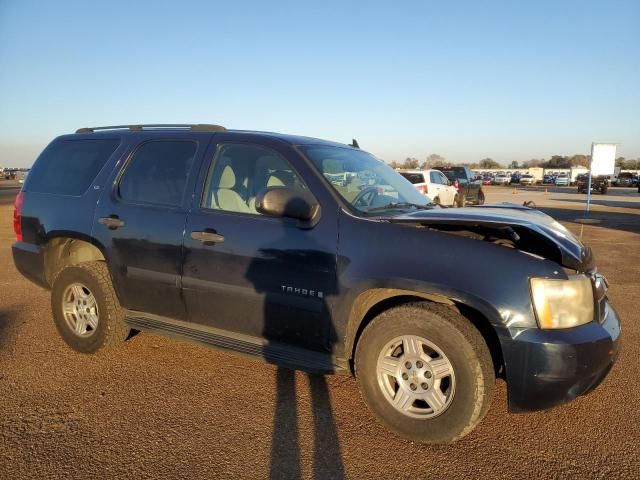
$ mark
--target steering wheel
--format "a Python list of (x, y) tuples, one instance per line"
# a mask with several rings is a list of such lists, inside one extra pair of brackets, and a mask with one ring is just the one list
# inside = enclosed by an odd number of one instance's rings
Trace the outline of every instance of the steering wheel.
[(368, 186), (359, 192), (353, 200), (352, 205), (355, 207), (361, 206), (366, 207), (371, 206), (374, 198), (378, 195), (378, 191), (377, 187), (373, 186)]

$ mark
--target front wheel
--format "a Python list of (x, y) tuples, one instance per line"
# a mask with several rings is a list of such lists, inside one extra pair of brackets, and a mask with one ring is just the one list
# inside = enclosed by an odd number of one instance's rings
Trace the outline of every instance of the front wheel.
[(421, 302), (396, 307), (379, 314), (363, 331), (356, 348), (355, 365), (359, 388), (370, 410), (386, 427), (407, 439), (431, 444), (448, 443), (458, 440), (473, 430), (485, 415), (491, 402), (495, 377), (492, 359), (485, 341), (476, 328), (456, 311), (446, 306)]
[(477, 205), (484, 205), (485, 201), (485, 197), (483, 191), (479, 191), (477, 199)]
[(64, 268), (56, 276), (52, 287), (51, 302), (53, 317), (57, 330), (67, 344), (75, 350), (84, 353), (94, 353), (102, 348), (122, 343), (128, 336), (131, 330), (124, 322), (124, 315), (116, 296), (107, 267), (104, 262), (89, 262)]

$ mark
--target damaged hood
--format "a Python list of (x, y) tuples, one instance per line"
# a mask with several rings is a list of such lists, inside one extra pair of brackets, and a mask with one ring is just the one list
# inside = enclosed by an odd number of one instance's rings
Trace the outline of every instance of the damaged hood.
[(587, 271), (593, 269), (593, 256), (590, 248), (585, 246), (565, 227), (551, 217), (538, 210), (513, 204), (490, 204), (459, 209), (447, 208), (435, 208), (431, 210), (421, 210), (387, 218), (389, 222), (398, 223), (418, 224), (432, 229), (463, 235), (467, 232), (471, 234), (482, 236), (484, 239), (491, 238), (507, 240), (512, 243), (514, 247), (556, 262), (568, 268), (580, 271)]

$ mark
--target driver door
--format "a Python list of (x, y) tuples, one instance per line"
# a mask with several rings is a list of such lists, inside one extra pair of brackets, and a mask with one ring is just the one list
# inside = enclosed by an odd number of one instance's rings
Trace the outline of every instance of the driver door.
[(308, 189), (307, 185), (292, 166), (296, 153), (281, 145), (226, 141), (221, 134), (205, 160), (193, 206), (187, 220), (184, 244), (183, 291), (190, 322), (293, 346), (319, 351), (330, 351), (333, 342), (331, 318), (325, 298), (336, 291), (336, 263), (337, 237), (336, 224), (322, 218), (312, 229), (300, 229), (296, 220), (266, 216), (255, 210), (255, 198), (264, 188), (281, 186), (297, 189)]

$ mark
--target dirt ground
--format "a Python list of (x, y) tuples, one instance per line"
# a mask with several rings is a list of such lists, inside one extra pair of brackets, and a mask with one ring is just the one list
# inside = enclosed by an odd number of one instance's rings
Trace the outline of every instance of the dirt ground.
[[(505, 383), (498, 381), (493, 405), (483, 423), (470, 435), (452, 446), (429, 447), (400, 440), (377, 423), (363, 404), (354, 379), (340, 376), (316, 377), (280, 370), (256, 361), (149, 334), (139, 334), (118, 349), (90, 356), (72, 352), (57, 335), (51, 317), (48, 292), (31, 284), (16, 272), (9, 249), (14, 239), (11, 223), (12, 203), (18, 188), (0, 181), (0, 479), (61, 478), (355, 478), (639, 478), (640, 472), (640, 390), (638, 386), (640, 279), (640, 195), (633, 189), (612, 188), (607, 196), (594, 195), (592, 217), (600, 223), (584, 226), (583, 240), (594, 248), (599, 267), (610, 282), (610, 296), (623, 322), (623, 350), (611, 374), (596, 391), (569, 404), (545, 412), (515, 415), (507, 413)], [(507, 187), (488, 187), (487, 200), (521, 203), (529, 199), (579, 234), (584, 196), (571, 193), (574, 189), (552, 188), (545, 192), (543, 187), (514, 190)]]

